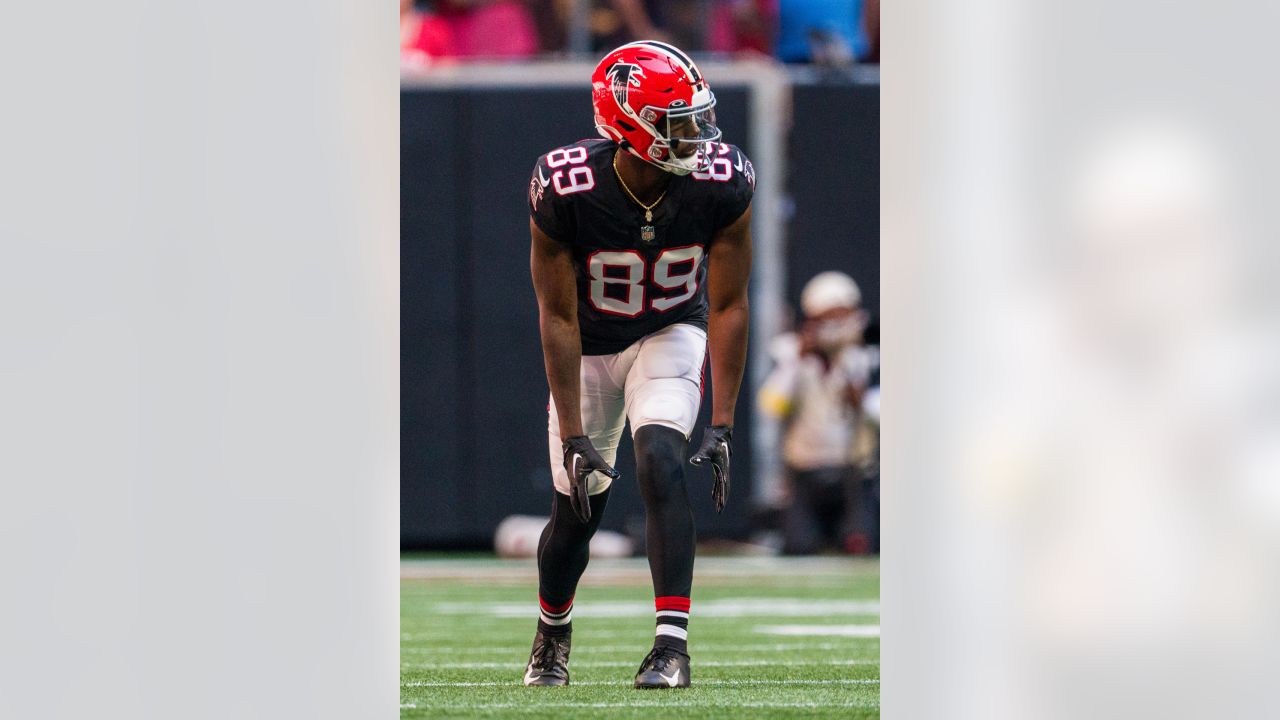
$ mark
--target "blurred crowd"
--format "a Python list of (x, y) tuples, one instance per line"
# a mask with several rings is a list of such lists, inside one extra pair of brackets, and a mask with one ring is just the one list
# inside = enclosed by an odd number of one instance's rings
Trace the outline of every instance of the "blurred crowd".
[(835, 270), (818, 274), (807, 283), (801, 295), (802, 318), (795, 330), (775, 338), (770, 351), (775, 365), (757, 395), (760, 411), (780, 422), (782, 430), (781, 454), (785, 473), (783, 491), (769, 519), (757, 525), (772, 526), (781, 542), (771, 543), (785, 554), (807, 554), (828, 551), (862, 554), (879, 553), (879, 366), (878, 339), (868, 333), (869, 314), (862, 308), (860, 289), (851, 277)]
[(407, 66), (423, 66), (469, 59), (519, 59), (543, 56), (598, 54), (635, 39), (657, 39), (672, 43), (689, 52), (741, 56), (770, 56), (787, 63), (810, 63), (836, 67), (879, 62), (879, 0), (401, 0), (401, 62)]

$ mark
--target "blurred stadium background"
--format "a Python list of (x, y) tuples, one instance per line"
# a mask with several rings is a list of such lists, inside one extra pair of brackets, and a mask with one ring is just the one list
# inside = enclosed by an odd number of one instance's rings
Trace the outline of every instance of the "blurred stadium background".
[[(598, 55), (642, 32), (674, 41), (695, 56), (717, 95), (719, 123), (727, 141), (742, 146), (757, 168), (752, 348), (736, 425), (734, 496), (730, 510), (716, 516), (709, 501), (709, 479), (689, 472), (700, 541), (744, 541), (766, 537), (785, 501), (777, 428), (757, 411), (753, 396), (771, 367), (769, 340), (791, 327), (803, 284), (818, 272), (839, 269), (856, 279), (871, 320), (866, 339), (876, 343), (879, 302), (879, 92), (877, 3), (860, 1), (545, 2), (444, 0), (402, 4), (401, 185), (402, 398), (401, 535), (404, 550), (481, 550), (493, 548), (495, 527), (509, 515), (545, 515), (552, 493), (545, 438), (547, 396), (534, 298), (528, 273), (527, 184), (535, 159), (549, 148), (593, 136), (588, 78)], [(639, 493), (625, 483), (612, 499), (603, 529), (626, 533), (644, 525)], [(623, 477), (635, 477), (628, 437), (618, 455)]]

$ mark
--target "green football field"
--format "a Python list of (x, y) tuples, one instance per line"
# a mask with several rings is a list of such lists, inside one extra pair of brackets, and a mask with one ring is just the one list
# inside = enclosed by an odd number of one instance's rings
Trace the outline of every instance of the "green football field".
[(677, 708), (679, 718), (870, 718), (879, 716), (879, 569), (877, 560), (830, 558), (698, 558), (690, 622), (691, 688), (680, 690), (634, 690), (630, 682), (654, 637), (654, 612), (649, 572), (644, 560), (593, 561), (576, 594), (569, 688), (523, 688), (521, 678), (536, 624), (536, 572), (532, 562), (485, 559), (406, 559), (401, 562), (401, 718), (653, 718), (657, 708)]

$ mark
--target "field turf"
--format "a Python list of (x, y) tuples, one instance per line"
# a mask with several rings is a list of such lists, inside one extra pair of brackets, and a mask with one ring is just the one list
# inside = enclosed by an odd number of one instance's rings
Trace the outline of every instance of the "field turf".
[(686, 690), (640, 691), (630, 686), (637, 667), (652, 644), (654, 625), (652, 593), (647, 566), (643, 560), (593, 561), (576, 594), (570, 687), (524, 688), (520, 685), (536, 622), (536, 575), (532, 561), (505, 561), (472, 557), (457, 559), (403, 559), (401, 566), (401, 718), (650, 718), (662, 716), (659, 708), (675, 708), (679, 718), (874, 718), (879, 716), (879, 562), (836, 558), (699, 558), (696, 566), (690, 629), (693, 686)]

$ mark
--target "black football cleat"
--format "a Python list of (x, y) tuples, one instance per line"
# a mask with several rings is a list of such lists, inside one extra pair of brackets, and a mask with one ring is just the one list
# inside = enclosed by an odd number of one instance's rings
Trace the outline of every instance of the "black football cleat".
[(635, 678), (634, 687), (640, 689), (686, 688), (690, 686), (690, 660), (688, 655), (670, 647), (657, 645), (650, 652), (644, 660)]
[(565, 686), (569, 684), (568, 661), (570, 650), (570, 635), (545, 635), (542, 631), (538, 631), (535, 636), (531, 654), (523, 680), (524, 686)]

